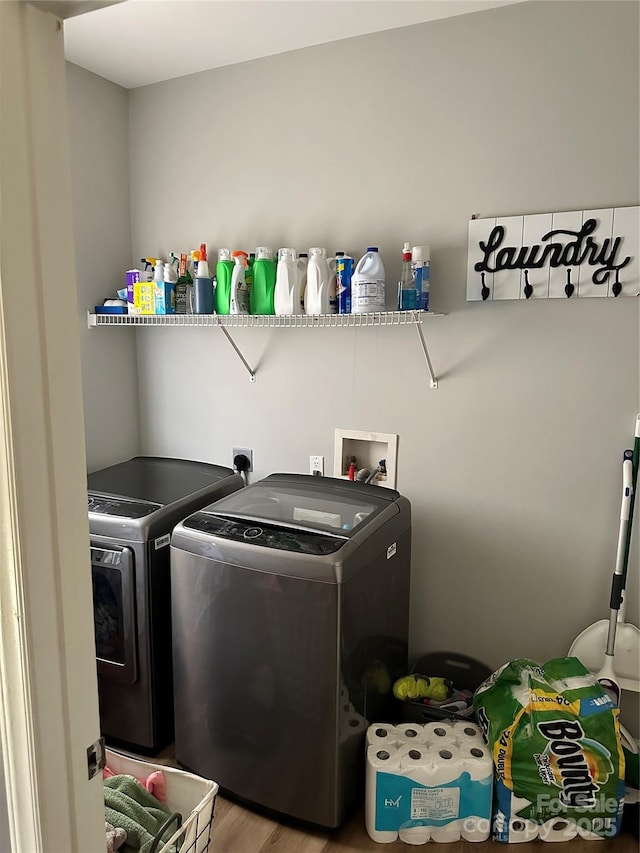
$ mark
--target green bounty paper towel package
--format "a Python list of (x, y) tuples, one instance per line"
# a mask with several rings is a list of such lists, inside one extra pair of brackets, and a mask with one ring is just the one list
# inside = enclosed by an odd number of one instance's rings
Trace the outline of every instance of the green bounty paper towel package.
[(541, 665), (529, 659), (513, 660), (499, 669), (480, 686), (474, 696), (474, 706), (479, 724), (492, 751), (495, 769), (493, 836), (495, 840), (509, 843), (537, 839), (566, 841), (578, 835), (583, 838), (610, 838), (617, 834), (621, 824), (624, 795), (624, 758), (619, 729), (619, 710), (577, 658), (558, 658)]

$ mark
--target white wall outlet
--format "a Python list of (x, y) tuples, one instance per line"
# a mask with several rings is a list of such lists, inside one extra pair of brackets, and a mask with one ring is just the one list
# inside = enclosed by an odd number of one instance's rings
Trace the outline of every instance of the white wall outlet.
[(310, 456), (310, 474), (318, 476), (318, 475), (323, 476), (324, 474), (324, 456)]
[(235, 465), (233, 461), (237, 455), (245, 455), (249, 460), (249, 466), (248, 471), (253, 473), (253, 450), (246, 448), (233, 448), (232, 462), (232, 466), (235, 470)]

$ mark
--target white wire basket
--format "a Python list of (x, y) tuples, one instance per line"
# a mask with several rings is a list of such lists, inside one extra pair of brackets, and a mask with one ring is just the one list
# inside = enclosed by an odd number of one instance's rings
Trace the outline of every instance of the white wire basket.
[[(171, 837), (163, 841), (158, 838), (151, 849), (156, 853), (167, 853), (177, 850), (181, 853), (207, 853), (210, 849), (210, 834), (213, 821), (215, 800), (218, 792), (218, 784), (190, 773), (168, 766), (155, 764), (139, 759), (135, 759), (117, 752), (106, 749), (107, 764), (114, 773), (132, 775), (137, 778), (143, 778), (158, 770), (163, 772), (166, 780), (167, 798), (167, 806), (173, 814), (169, 824), (175, 824), (176, 828)], [(168, 827), (166, 823), (164, 829), (158, 834), (166, 837)]]

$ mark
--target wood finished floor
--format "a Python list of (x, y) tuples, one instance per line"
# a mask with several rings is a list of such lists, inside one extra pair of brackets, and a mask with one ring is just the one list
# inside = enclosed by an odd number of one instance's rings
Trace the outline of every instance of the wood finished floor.
[[(395, 853), (423, 849), (431, 853), (504, 853), (515, 848), (495, 842), (474, 843), (462, 841), (449, 844), (438, 844), (432, 842), (417, 848), (399, 841), (389, 844), (377, 844), (370, 839), (365, 830), (363, 813), (358, 813), (340, 829), (333, 832), (314, 831), (280, 823), (219, 796), (216, 805), (216, 815), (212, 832), (211, 853), (341, 853), (371, 851)], [(576, 840), (565, 843), (529, 842), (525, 845), (515, 847), (524, 853), (621, 853), (638, 853), (639, 843), (630, 835), (623, 834), (614, 839), (603, 842)]]
[[(508, 850), (519, 850), (523, 853), (623, 853), (639, 853), (640, 847), (629, 829), (614, 839), (601, 842), (576, 839), (569, 842), (552, 844), (540, 841), (529, 842), (524, 845), (506, 845), (496, 842), (473, 843), (462, 841), (446, 844), (431, 842), (418, 848), (399, 841), (389, 844), (379, 844), (372, 841), (366, 833), (363, 810), (359, 811), (339, 829), (334, 831), (313, 830), (282, 822), (247, 808), (218, 794), (215, 809), (215, 817), (211, 835), (210, 853), (368, 853), (373, 850), (379, 853), (408, 853), (413, 849), (423, 849), (431, 853), (504, 853)], [(157, 756), (143, 760), (176, 767), (172, 745)]]

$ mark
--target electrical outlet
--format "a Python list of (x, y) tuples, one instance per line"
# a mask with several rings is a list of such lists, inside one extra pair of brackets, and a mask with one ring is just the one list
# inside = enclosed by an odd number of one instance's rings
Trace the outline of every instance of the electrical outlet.
[(310, 474), (318, 476), (316, 475), (324, 476), (324, 456), (310, 456)]
[(233, 448), (232, 465), (235, 468), (233, 461), (237, 455), (245, 455), (249, 460), (249, 466), (248, 471), (253, 473), (253, 450), (246, 448)]

